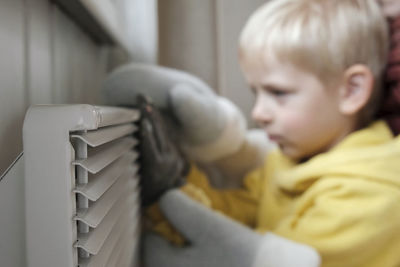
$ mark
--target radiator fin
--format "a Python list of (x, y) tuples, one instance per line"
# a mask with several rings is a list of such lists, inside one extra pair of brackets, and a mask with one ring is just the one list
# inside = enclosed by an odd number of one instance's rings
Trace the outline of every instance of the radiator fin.
[(128, 230), (126, 235), (123, 235), (122, 239), (123, 238), (121, 243), (117, 244), (117, 246), (115, 246), (112, 252), (111, 256), (107, 262), (107, 265), (105, 266), (115, 267), (120, 266), (122, 265), (116, 265), (118, 264), (118, 260), (122, 258), (124, 256), (120, 254), (122, 254), (124, 249), (132, 249), (131, 244), (135, 243), (133, 241), (134, 236), (133, 233), (132, 228)]
[(132, 218), (129, 218), (129, 214), (125, 214), (123, 219), (119, 220), (117, 224), (114, 226), (113, 230), (108, 237), (105, 242), (98, 254), (94, 255), (89, 259), (85, 259), (81, 261), (80, 267), (107, 267), (107, 262), (110, 257), (112, 252), (118, 241), (122, 239), (123, 234), (126, 234), (126, 230), (131, 222)]
[(106, 144), (104, 148), (96, 151), (93, 155), (86, 159), (75, 160), (72, 165), (78, 165), (82, 167), (91, 173), (96, 173), (104, 168), (124, 154), (128, 153), (132, 148), (133, 146), (137, 144), (137, 140), (130, 137), (126, 137), (121, 140), (119, 140), (110, 144)]
[[(89, 200), (94, 201), (98, 200), (117, 180), (123, 173), (127, 166), (137, 159), (138, 154), (135, 152), (130, 152), (125, 155), (105, 168), (104, 170), (96, 174), (91, 177), (89, 175), (89, 183), (77, 186), (73, 191), (81, 194), (88, 198)], [(138, 169), (138, 165), (133, 163), (133, 171), (136, 173)]]
[(87, 252), (91, 254), (97, 254), (104, 243), (104, 242), (111, 232), (114, 226), (118, 220), (120, 220), (122, 215), (128, 211), (127, 201), (125, 197), (127, 195), (123, 195), (115, 204), (115, 208), (111, 209), (111, 210), (106, 216), (99, 226), (90, 231), (88, 234), (78, 234), (78, 240), (75, 245), (75, 246), (83, 249)]
[(115, 263), (115, 267), (124, 266), (129, 266), (129, 264), (132, 260), (133, 255), (132, 251), (135, 251), (135, 248), (137, 244), (135, 241), (136, 239), (135, 235), (133, 235), (130, 233), (127, 237), (127, 243), (126, 241), (127, 246), (124, 247), (122, 253), (119, 258), (116, 264)]
[(132, 124), (128, 124), (126, 125), (117, 126), (113, 127), (109, 127), (99, 130), (89, 131), (85, 133), (75, 134), (71, 135), (72, 138), (79, 138), (92, 147), (96, 147), (116, 139), (127, 135), (132, 133), (136, 131), (137, 127)]
[(121, 195), (123, 193), (125, 198), (127, 193), (128, 194), (126, 186), (127, 184), (127, 180), (131, 178), (134, 172), (130, 171), (119, 179), (104, 195), (99, 201), (95, 202), (91, 205), (89, 209), (84, 209), (78, 210), (77, 214), (74, 219), (82, 221), (86, 224), (93, 228), (97, 227), (101, 221), (106, 215)]

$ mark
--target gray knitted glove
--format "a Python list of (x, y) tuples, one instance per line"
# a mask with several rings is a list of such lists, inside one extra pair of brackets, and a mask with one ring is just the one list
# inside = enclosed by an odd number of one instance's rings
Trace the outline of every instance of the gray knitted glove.
[(213, 211), (194, 201), (178, 190), (170, 190), (161, 198), (160, 207), (168, 219), (185, 237), (189, 241), (189, 245), (183, 248), (176, 247), (156, 235), (149, 235), (145, 237), (144, 252), (145, 267), (273, 267), (314, 267), (319, 266), (320, 260), (318, 253), (311, 247), (291, 241), (270, 233), (261, 235), (219, 213)]
[(130, 106), (134, 105), (138, 95), (142, 94), (151, 98), (155, 106), (159, 108), (170, 124), (170, 130), (176, 130), (172, 134), (186, 154), (197, 160), (205, 162), (213, 161), (234, 153), (239, 150), (245, 139), (246, 123), (244, 117), (237, 107), (227, 99), (216, 95), (208, 85), (196, 77), (182, 71), (148, 64), (136, 64), (132, 63), (117, 69), (108, 76), (103, 85), (103, 95), (108, 104)]

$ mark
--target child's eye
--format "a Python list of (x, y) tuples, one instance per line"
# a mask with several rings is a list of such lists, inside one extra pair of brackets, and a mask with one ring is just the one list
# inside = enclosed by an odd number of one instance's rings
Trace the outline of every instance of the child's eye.
[(288, 94), (288, 92), (280, 90), (270, 90), (270, 92), (272, 95), (280, 97), (280, 96), (284, 96)]
[(265, 92), (270, 95), (276, 97), (282, 97), (288, 95), (292, 90), (286, 88), (282, 88), (274, 86), (267, 85), (262, 87)]

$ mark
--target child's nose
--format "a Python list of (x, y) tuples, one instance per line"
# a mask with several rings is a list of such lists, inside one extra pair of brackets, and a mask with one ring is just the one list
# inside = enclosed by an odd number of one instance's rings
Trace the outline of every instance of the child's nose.
[(261, 99), (259, 97), (256, 101), (255, 105), (253, 108), (252, 113), (252, 117), (257, 123), (262, 125), (265, 124), (272, 122), (273, 118), (272, 106), (267, 103)]

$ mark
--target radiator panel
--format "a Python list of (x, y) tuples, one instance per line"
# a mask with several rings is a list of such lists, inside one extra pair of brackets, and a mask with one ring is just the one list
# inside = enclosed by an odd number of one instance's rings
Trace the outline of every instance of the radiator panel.
[(61, 105), (57, 106), (36, 106), (29, 109), (24, 122), (24, 144), (26, 180), (27, 256), (28, 266), (34, 267), (51, 266), (132, 266), (138, 262), (137, 251), (140, 229), (139, 219), (140, 215), (139, 205), (138, 166), (136, 162), (138, 155), (134, 148), (138, 142), (131, 136), (137, 129), (135, 123), (140, 115), (137, 110), (108, 107), (101, 107), (85, 105)]

